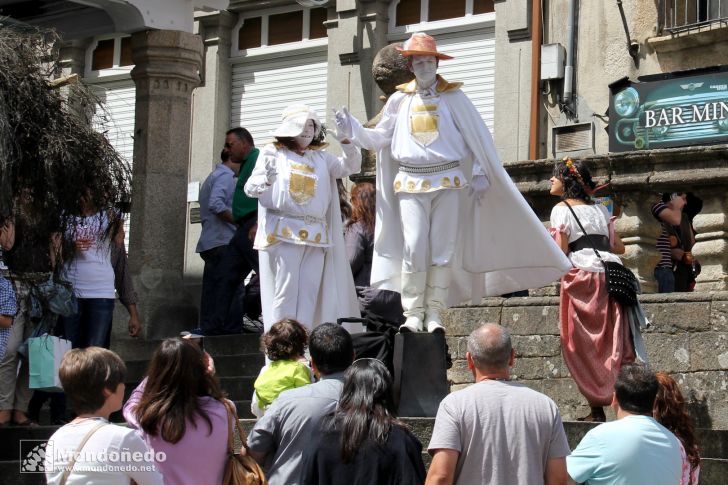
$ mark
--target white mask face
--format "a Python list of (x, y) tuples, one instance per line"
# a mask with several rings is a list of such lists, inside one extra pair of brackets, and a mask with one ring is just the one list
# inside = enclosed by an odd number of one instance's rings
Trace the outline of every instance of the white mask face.
[(312, 141), (314, 137), (315, 131), (315, 125), (312, 119), (307, 120), (302, 133), (294, 138), (295, 141), (299, 147), (299, 148), (304, 149), (308, 147)]
[(436, 81), (437, 65), (437, 61), (435, 56), (424, 56), (416, 55), (412, 57), (412, 70), (416, 78), (418, 86), (424, 88), (430, 87)]

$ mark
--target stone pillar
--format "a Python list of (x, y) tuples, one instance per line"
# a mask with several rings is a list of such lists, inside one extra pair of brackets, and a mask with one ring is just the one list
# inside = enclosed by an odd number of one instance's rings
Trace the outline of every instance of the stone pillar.
[[(496, 79), (494, 95), (496, 127), (493, 134), (499, 157), (505, 161), (519, 161), (528, 158), (529, 137), (530, 95), (531, 68), (530, 11), (531, 0), (495, 0), (494, 5), (497, 20), (495, 24), (495, 59)], [(541, 129), (541, 140), (545, 139), (544, 135), (545, 129)], [(546, 117), (545, 109), (541, 109), (542, 118)]]
[[(224, 143), (225, 133), (230, 128), (231, 94), (231, 69), (230, 58), (232, 29), (237, 19), (236, 15), (226, 11), (197, 18), (204, 47), (202, 84), (194, 90), (192, 95), (193, 103), (192, 135), (189, 182), (204, 181), (219, 161), (219, 155)], [(203, 268), (203, 261), (195, 251), (195, 246), (201, 231), (201, 223), (187, 223), (187, 240), (191, 242), (186, 247), (185, 277), (200, 280)], [(188, 212), (194, 204), (187, 204)]]
[(351, 113), (361, 121), (365, 121), (376, 115), (383, 105), (379, 98), (382, 93), (374, 82), (372, 74), (372, 65), (374, 57), (379, 50), (387, 44), (386, 38), (388, 23), (387, 9), (389, 2), (381, 0), (336, 0), (336, 18), (327, 21), (328, 37), (328, 111), (326, 115), (329, 125), (333, 127), (331, 109), (347, 105)]
[(696, 232), (696, 243), (693, 248), (693, 254), (701, 262), (702, 270), (696, 281), (696, 291), (725, 291), (728, 287), (728, 194), (724, 185), (719, 187), (703, 188), (696, 194), (704, 200), (703, 210), (694, 219), (694, 225)]
[[(83, 79), (85, 71), (86, 51), (90, 43), (90, 39), (78, 39), (75, 40), (63, 42), (59, 50), (59, 60), (60, 72), (56, 73), (60, 77), (76, 74)], [(82, 109), (91, 109), (87, 106), (84, 107), (77, 97), (69, 96), (70, 91), (69, 86), (63, 86), (61, 89), (68, 102), (70, 107), (77, 110), (80, 115)], [(82, 113), (86, 116), (90, 113)]]
[(89, 39), (80, 39), (63, 42), (59, 50), (59, 62), (61, 69), (60, 75), (63, 76), (73, 74), (77, 74), (83, 78), (85, 67), (85, 56), (89, 43)]
[(157, 30), (138, 32), (132, 35), (133, 59), (135, 66), (131, 74), (136, 86), (132, 215), (130, 240), (131, 270), (140, 299), (139, 308), (146, 338), (156, 338), (174, 335), (183, 329), (190, 329), (197, 326), (197, 304), (183, 285), (186, 221), (186, 201), (190, 152), (191, 108), (192, 90), (200, 84), (199, 72), (202, 60), (202, 38), (186, 32)]

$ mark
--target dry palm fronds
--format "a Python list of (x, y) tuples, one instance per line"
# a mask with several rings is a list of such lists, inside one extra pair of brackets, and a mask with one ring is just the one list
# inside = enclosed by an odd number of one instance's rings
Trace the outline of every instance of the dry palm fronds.
[[(90, 118), (95, 110), (102, 109), (90, 88), (79, 82), (52, 86), (53, 75), (60, 74), (57, 47), (60, 41), (55, 34), (18, 27), (0, 18), (0, 219), (16, 217), (16, 248), (3, 258), (16, 271), (48, 271), (48, 239), (53, 232), (60, 232), (64, 237), (66, 248), (70, 248), (69, 240), (73, 238), (74, 215), (81, 214), (81, 196), (87, 195), (95, 208), (113, 207), (130, 199), (130, 171), (128, 166), (103, 135), (92, 128)], [(71, 257), (73, 252), (68, 250), (64, 256)]]

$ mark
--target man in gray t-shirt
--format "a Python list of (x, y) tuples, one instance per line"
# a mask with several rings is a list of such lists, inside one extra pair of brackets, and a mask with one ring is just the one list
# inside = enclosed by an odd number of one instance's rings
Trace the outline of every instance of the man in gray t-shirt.
[(440, 404), (428, 450), (433, 457), (426, 484), (449, 483), (465, 485), (474, 484), (567, 484), (565, 458), (570, 452), (558, 408), (550, 398), (510, 380), (510, 369), (515, 359), (508, 330), (495, 324), (485, 324), (471, 333), (468, 338), (466, 359), (475, 379), (475, 384), (447, 396)]
[(310, 335), (309, 346), (312, 366), (316, 375), (320, 377), (319, 382), (283, 392), (271, 404), (262, 418), (256, 423), (247, 440), (250, 454), (265, 470), (269, 485), (296, 485), (301, 483), (300, 478), (303, 450), (308, 447), (316, 446), (322, 417), (335, 411), (343, 385), (343, 372), (351, 365), (354, 355), (353, 344), (349, 333), (340, 326), (330, 323), (324, 323), (313, 330)]

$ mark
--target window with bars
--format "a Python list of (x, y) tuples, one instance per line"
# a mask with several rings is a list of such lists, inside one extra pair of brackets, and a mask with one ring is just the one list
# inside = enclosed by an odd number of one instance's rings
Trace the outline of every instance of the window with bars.
[(658, 0), (658, 34), (676, 34), (682, 32), (686, 32), (714, 24), (728, 27), (728, 0)]

